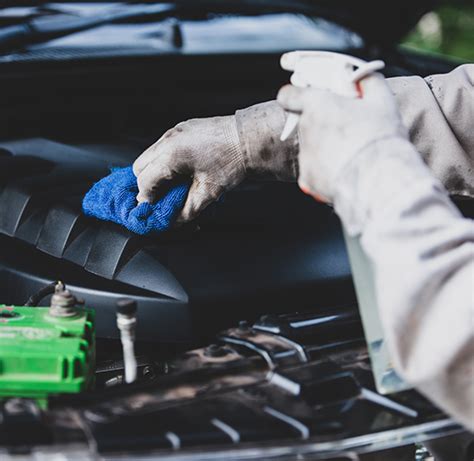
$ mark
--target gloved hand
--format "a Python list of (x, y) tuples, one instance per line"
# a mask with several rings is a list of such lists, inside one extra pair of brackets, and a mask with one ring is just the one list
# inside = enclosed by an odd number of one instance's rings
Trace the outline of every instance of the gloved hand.
[(224, 192), (234, 187), (249, 175), (259, 175), (281, 180), (297, 180), (297, 140), (295, 135), (283, 143), (278, 140), (286, 119), (286, 114), (274, 100), (239, 111), (233, 116), (193, 119), (180, 123), (163, 135), (160, 139), (137, 158), (133, 165), (133, 170), (137, 178), (139, 193), (136, 199), (140, 202), (153, 202), (158, 188), (163, 182), (180, 176), (192, 177), (192, 184), (178, 222), (186, 222), (192, 220), (209, 204), (216, 199)]
[(338, 182), (344, 181), (344, 168), (370, 145), (378, 141), (393, 138), (408, 139), (407, 131), (402, 124), (396, 101), (382, 75), (374, 74), (361, 81), (362, 98), (354, 99), (337, 95), (329, 91), (307, 88), (303, 89), (288, 85), (280, 90), (277, 100), (285, 110), (301, 114), (299, 125), (299, 171), (298, 184), (302, 190), (320, 200), (330, 202), (334, 200), (335, 189)]

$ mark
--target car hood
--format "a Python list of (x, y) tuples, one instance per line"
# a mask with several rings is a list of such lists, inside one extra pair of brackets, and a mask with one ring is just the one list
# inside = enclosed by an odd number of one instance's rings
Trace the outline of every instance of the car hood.
[[(418, 21), (423, 15), (435, 6), (437, 0), (417, 0), (413, 1), (405, 0), (388, 1), (370, 0), (262, 0), (258, 1), (248, 0), (215, 0), (211, 1), (205, 0), (198, 1), (190, 0), (196, 4), (208, 7), (212, 4), (221, 8), (243, 9), (248, 8), (272, 8), (287, 11), (299, 11), (327, 18), (347, 27), (358, 33), (371, 43), (383, 45), (389, 45), (397, 43)], [(190, 3), (189, 0), (178, 0), (178, 3)]]
[[(176, 0), (160, 3), (165, 3), (171, 7), (176, 6), (190, 11), (198, 17), (202, 17), (202, 13), (215, 13), (258, 14), (273, 12), (291, 12), (320, 17), (336, 22), (360, 34), (371, 45), (389, 46), (397, 43), (404, 35), (410, 31), (420, 18), (434, 7), (436, 0), (401, 0), (386, 2), (375, 0), (261, 0)], [(24, 21), (29, 20), (35, 12), (27, 13), (28, 8), (18, 8), (17, 0), (7, 0), (1, 4), (5, 7), (15, 7), (16, 11), (24, 10), (17, 14), (24, 15)], [(40, 7), (44, 11), (61, 5), (65, 6), (75, 2), (67, 1), (42, 2)], [(88, 0), (89, 5), (96, 3), (99, 8), (105, 4), (125, 4), (125, 2), (110, 0), (105, 3), (101, 0)]]

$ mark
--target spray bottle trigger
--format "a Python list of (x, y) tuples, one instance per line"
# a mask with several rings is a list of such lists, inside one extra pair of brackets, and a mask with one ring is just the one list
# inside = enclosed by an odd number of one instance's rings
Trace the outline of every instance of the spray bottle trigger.
[(297, 127), (300, 118), (299, 114), (293, 113), (289, 113), (284, 127), (280, 137), (280, 141), (284, 141), (289, 138), (289, 137)]

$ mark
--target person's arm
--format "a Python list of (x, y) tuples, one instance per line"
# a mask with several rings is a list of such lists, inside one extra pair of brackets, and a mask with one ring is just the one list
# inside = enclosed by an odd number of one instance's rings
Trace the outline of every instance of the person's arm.
[(274, 100), (239, 110), (233, 115), (188, 120), (167, 131), (161, 138), (138, 157), (132, 166), (136, 176), (139, 190), (137, 200), (151, 202), (155, 199), (159, 186), (168, 180), (182, 176), (192, 179), (191, 187), (178, 221), (185, 222), (192, 220), (208, 205), (215, 200), (224, 192), (234, 187), (249, 176), (262, 176), (282, 181), (296, 181), (298, 168), (297, 161), (298, 148), (296, 133), (284, 142), (278, 139), (286, 120), (286, 114)]
[(415, 149), (406, 141), (382, 141), (372, 144), (346, 172), (346, 181), (354, 187), (339, 186), (335, 203), (343, 220), (358, 216), (356, 220), (347, 224), (361, 228), (361, 244), (373, 263), (377, 299), (385, 332), (395, 367), (402, 377), (469, 429), (474, 431), (474, 222), (461, 216), (444, 189), (419, 162)]
[[(139, 201), (154, 201), (156, 191), (163, 182), (179, 175), (192, 176), (193, 183), (179, 220), (184, 222), (194, 219), (208, 204), (217, 199), (220, 194), (234, 187), (249, 175), (261, 175), (279, 180), (294, 181), (298, 175), (298, 139), (296, 134), (283, 143), (279, 139), (287, 114), (275, 100), (237, 111), (233, 116), (188, 120), (167, 131), (161, 138), (138, 157), (132, 166), (138, 179)], [(403, 120), (410, 132), (410, 138), (436, 176), (441, 180), (450, 193), (474, 196), (474, 175), (470, 176), (474, 168), (474, 131), (469, 127), (474, 115), (474, 64), (461, 67), (449, 74), (429, 77), (425, 79), (418, 77), (399, 77), (388, 80), (402, 113)]]
[(433, 173), (443, 184), (450, 194), (474, 197), (474, 63), (461, 66), (447, 74), (429, 76), (424, 79), (420, 77), (400, 77), (389, 79), (387, 81), (397, 101), (404, 124), (409, 130), (410, 139)]
[(362, 82), (363, 99), (345, 98), (325, 91), (285, 87), (280, 92), (278, 100), (286, 109), (301, 113), (299, 128), (299, 185), (305, 192), (332, 202), (349, 235), (360, 235), (363, 248), (372, 262), (378, 308), (395, 367), (402, 377), (449, 414), (474, 431), (474, 221), (463, 218), (452, 202), (442, 184), (434, 177), (409, 139), (390, 89), (380, 75), (373, 75)]

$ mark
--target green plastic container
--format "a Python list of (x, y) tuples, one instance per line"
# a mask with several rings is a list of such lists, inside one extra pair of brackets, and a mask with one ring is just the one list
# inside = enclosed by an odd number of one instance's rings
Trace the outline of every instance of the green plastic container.
[(86, 308), (79, 308), (76, 316), (63, 318), (49, 316), (49, 307), (25, 307), (9, 306), (0, 304), (0, 397), (24, 397), (42, 400), (53, 394), (80, 392), (90, 387), (94, 381), (95, 352), (94, 311)]

